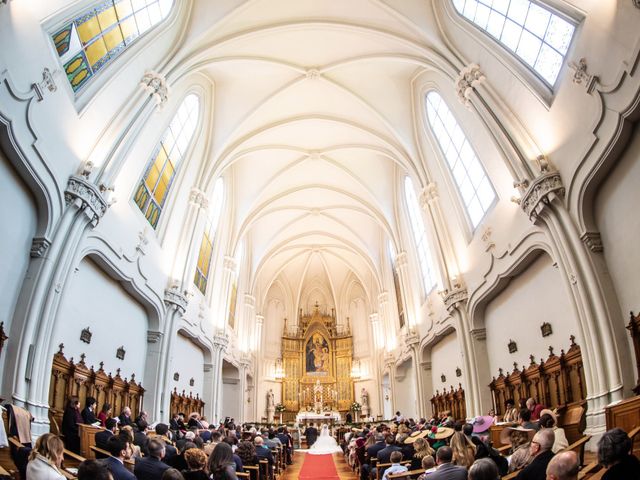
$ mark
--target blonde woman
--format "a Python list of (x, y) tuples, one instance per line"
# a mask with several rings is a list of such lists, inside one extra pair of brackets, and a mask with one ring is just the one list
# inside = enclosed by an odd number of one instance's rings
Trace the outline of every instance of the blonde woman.
[(453, 453), (452, 464), (469, 468), (474, 463), (475, 457), (475, 445), (470, 441), (468, 437), (461, 432), (455, 432), (451, 439), (450, 444)]
[(130, 458), (141, 458), (143, 457), (140, 446), (134, 444), (134, 440), (135, 436), (134, 435), (133, 428), (128, 425), (124, 425), (120, 430), (120, 435), (125, 435), (131, 449), (131, 454)]
[(29, 480), (65, 480), (65, 476), (61, 472), (61, 465), (63, 458), (64, 445), (61, 439), (54, 434), (48, 433), (39, 437), (36, 442), (35, 448), (31, 451), (26, 471), (26, 475)]
[(420, 468), (422, 464), (424, 457), (435, 457), (435, 451), (424, 438), (418, 438), (413, 442), (414, 454), (412, 458), (411, 470), (415, 470)]

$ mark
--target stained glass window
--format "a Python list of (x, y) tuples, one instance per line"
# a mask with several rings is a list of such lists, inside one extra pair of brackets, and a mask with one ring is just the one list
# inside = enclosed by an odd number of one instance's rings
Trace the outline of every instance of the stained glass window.
[(574, 25), (538, 3), (527, 0), (453, 0), (453, 4), (459, 13), (495, 39), (511, 51), (521, 60), (536, 72), (550, 86), (554, 85), (564, 61), (575, 30)]
[(54, 44), (72, 89), (77, 92), (108, 63), (115, 58), (139, 37), (167, 17), (173, 5), (173, 0), (103, 0), (89, 8), (51, 35)]
[(178, 109), (176, 114), (161, 139), (154, 153), (134, 195), (134, 200), (154, 229), (156, 227), (178, 167), (188, 147), (196, 127), (199, 108), (199, 101), (197, 95), (191, 94), (186, 97)]
[(409, 217), (416, 246), (425, 293), (429, 293), (436, 285), (437, 281), (431, 253), (429, 247), (426, 232), (419, 205), (411, 179), (408, 177), (405, 178), (405, 193)]
[(450, 110), (440, 95), (434, 91), (427, 93), (426, 102), (427, 116), (430, 125), (456, 184), (472, 226), (475, 229), (496, 199), (496, 195), (483, 167), (464, 133)]
[(204, 231), (199, 252), (194, 281), (197, 288), (205, 295), (209, 277), (215, 236), (215, 232), (221, 212), (222, 207), (223, 191), (222, 179), (218, 179), (215, 186), (212, 200), (210, 203), (210, 216)]

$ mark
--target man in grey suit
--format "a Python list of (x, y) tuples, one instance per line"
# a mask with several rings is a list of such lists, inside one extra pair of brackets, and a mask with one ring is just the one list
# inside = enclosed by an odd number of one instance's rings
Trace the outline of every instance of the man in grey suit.
[(451, 448), (447, 446), (441, 446), (436, 453), (436, 462), (438, 466), (436, 471), (428, 475), (428, 480), (467, 480), (467, 469), (463, 467), (451, 464), (453, 452)]

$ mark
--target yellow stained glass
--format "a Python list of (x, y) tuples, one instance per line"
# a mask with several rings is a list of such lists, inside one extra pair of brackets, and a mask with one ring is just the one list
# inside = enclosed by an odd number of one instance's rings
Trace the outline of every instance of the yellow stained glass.
[(86, 52), (87, 58), (89, 62), (92, 67), (98, 63), (107, 53), (107, 49), (106, 48), (103, 39), (99, 38), (94, 42), (86, 48)]
[(97, 17), (93, 16), (88, 19), (88, 20), (81, 24), (77, 26), (77, 31), (81, 41), (85, 45), (92, 39), (101, 33), (101, 29)]
[(130, 0), (123, 0), (115, 4), (117, 15), (121, 22), (125, 18), (132, 14), (132, 9), (131, 5)]
[(115, 9), (114, 7), (111, 7), (99, 13), (97, 16), (100, 26), (103, 32), (111, 26), (118, 22)]
[(155, 191), (154, 192), (154, 198), (158, 204), (162, 204), (165, 195), (167, 190), (167, 184), (162, 181), (160, 181), (157, 186)]
[(107, 50), (111, 51), (123, 42), (123, 37), (121, 32), (119, 26), (116, 27), (109, 31), (108, 33), (104, 34), (103, 38), (105, 42)]
[(168, 185), (173, 177), (175, 171), (173, 165), (169, 159), (166, 163), (165, 169), (162, 173), (162, 181)]
[(152, 166), (145, 180), (145, 182), (149, 190), (153, 191), (158, 180), (161, 171), (164, 165), (166, 158), (166, 154), (163, 148), (160, 148)]
[(85, 69), (84, 69), (74, 76), (72, 81), (71, 83), (73, 87), (74, 87), (78, 85), (87, 77), (88, 73), (89, 72)]
[(66, 71), (68, 73), (72, 73), (82, 64), (83, 60), (82, 56), (78, 56), (73, 62), (68, 65), (67, 64)]
[(120, 25), (124, 38), (128, 38), (132, 36), (137, 36), (138, 32), (137, 26), (133, 17), (132, 17), (120, 23)]

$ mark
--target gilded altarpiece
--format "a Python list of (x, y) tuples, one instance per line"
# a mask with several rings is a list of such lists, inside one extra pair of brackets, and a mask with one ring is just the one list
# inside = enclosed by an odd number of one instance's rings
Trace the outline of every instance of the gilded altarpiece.
[(282, 399), (287, 412), (312, 411), (348, 411), (354, 401), (354, 388), (351, 375), (353, 352), (353, 341), (349, 325), (338, 326), (334, 310), (329, 314), (321, 311), (316, 303), (312, 313), (304, 315), (300, 309), (297, 327), (290, 329), (287, 325), (286, 320), (282, 340), (282, 353), (284, 373)]

